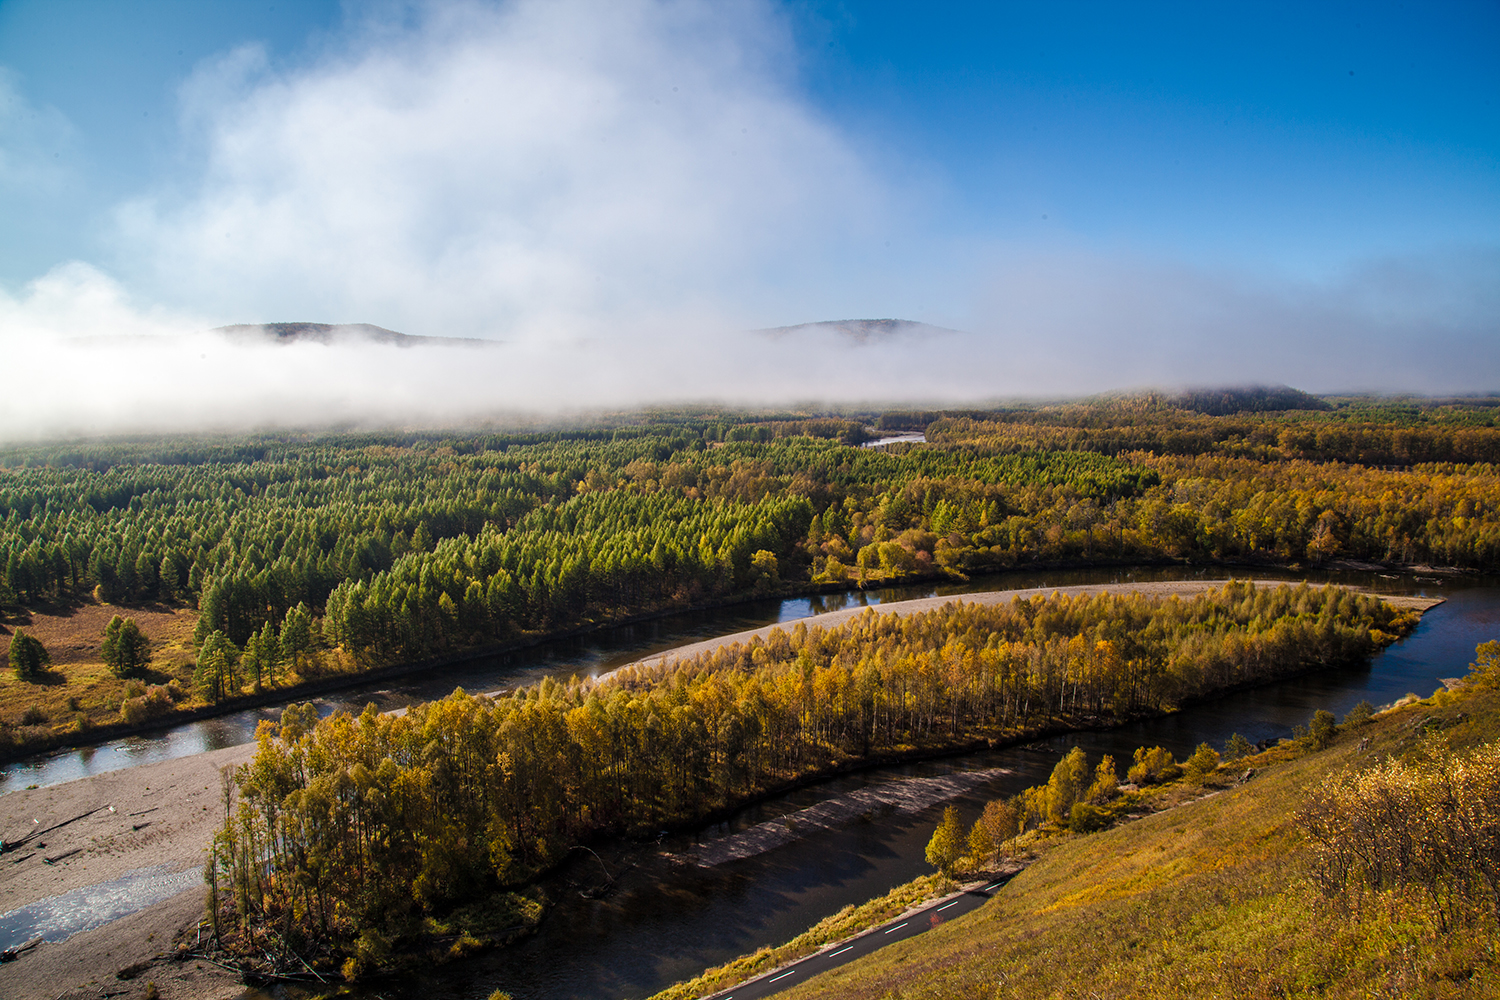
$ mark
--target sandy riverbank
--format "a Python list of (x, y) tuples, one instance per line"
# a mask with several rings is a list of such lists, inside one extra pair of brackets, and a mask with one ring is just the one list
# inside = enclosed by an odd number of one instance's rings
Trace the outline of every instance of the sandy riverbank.
[[(0, 837), (10, 842), (71, 820), (0, 859), (0, 913), (6, 913), (65, 892), (110, 881), (141, 869), (185, 870), (202, 867), (205, 850), (223, 814), (220, 771), (251, 759), (255, 745), (247, 745), (98, 775), (58, 785), (0, 795)], [(233, 976), (205, 963), (167, 961), (180, 935), (194, 941), (203, 910), (203, 891), (197, 888), (56, 944), (42, 944), (0, 967), (0, 996), (22, 1000), (108, 995), (143, 996), (152, 981), (166, 1000), (235, 997), (244, 991)], [(878, 613), (911, 613), (933, 609), (955, 600), (992, 604), (1037, 594), (1127, 592), (1189, 596), (1220, 585), (1225, 581), (1193, 581), (1024, 589), (907, 601), (875, 606)], [(658, 664), (793, 626), (789, 624), (755, 629), (681, 647), (641, 660), (639, 664)], [(867, 610), (862, 606), (805, 619), (808, 623), (829, 628)], [(1441, 599), (1385, 597), (1392, 604), (1426, 610)], [(127, 981), (116, 979), (117, 971), (148, 962), (151, 966)]]
[[(1018, 597), (1025, 598), (1056, 593), (1070, 596), (1133, 592), (1159, 597), (1196, 595), (1222, 586), (1229, 580), (1215, 580), (1149, 582), (1028, 588), (919, 599), (848, 608), (800, 620), (807, 625), (825, 628), (833, 627), (870, 610), (880, 614), (911, 614), (933, 610), (954, 602), (988, 605), (1005, 604)], [(767, 638), (773, 630), (789, 631), (800, 622), (793, 621), (757, 628), (673, 648), (622, 666), (601, 676), (599, 680), (604, 680), (624, 670), (662, 665), (712, 651), (721, 647), (749, 642), (753, 638)], [(1424, 611), (1442, 602), (1443, 598), (1428, 598), (1397, 595), (1377, 595), (1393, 606)], [(1286, 584), (1283, 580), (1251, 580), (1258, 587), (1274, 587)], [(1373, 593), (1362, 588), (1348, 588), (1357, 592)]]
[[(242, 764), (254, 754), (254, 743), (104, 774), (39, 789), (18, 791), (0, 797), (0, 835), (9, 845), (35, 832), (66, 823), (0, 856), (0, 914), (67, 892), (114, 880), (140, 869), (158, 868), (171, 872), (202, 869), (207, 845), (223, 816), (220, 768)], [(0, 996), (17, 999), (81, 996), (124, 991), (126, 996), (144, 995), (148, 981), (154, 981), (164, 998), (230, 997), (244, 992), (233, 976), (206, 964), (160, 962), (130, 981), (116, 979), (118, 970), (173, 952), (180, 932), (194, 937), (203, 912), (203, 890), (195, 889), (56, 944), (41, 944), (0, 967)]]

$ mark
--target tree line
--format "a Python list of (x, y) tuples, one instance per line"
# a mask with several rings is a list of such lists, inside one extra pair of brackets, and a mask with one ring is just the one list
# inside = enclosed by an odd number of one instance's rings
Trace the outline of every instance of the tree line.
[[(196, 605), (206, 620), (197, 641), (221, 632), (230, 672), (251, 685), (258, 660), (239, 666), (252, 637), (264, 644), (298, 606), (312, 616), (311, 653), (333, 648), (344, 665), (406, 660), (545, 631), (791, 586), (865, 586), (916, 578), (959, 578), (1039, 563), (1176, 559), (1318, 564), (1335, 558), (1493, 568), (1500, 562), (1500, 472), (1490, 462), (1496, 410), (1486, 405), (1373, 403), (1308, 410), (1213, 415), (1200, 410), (1297, 402), (1274, 393), (1184, 405), (1154, 397), (909, 417), (927, 429), (930, 444), (855, 448), (862, 420), (789, 414), (653, 413), (577, 428), (505, 433), (284, 435), (41, 446), (0, 450), (0, 603), (168, 601)], [(294, 658), (283, 658), (261, 682), (296, 678)]]
[(263, 723), (256, 757), (236, 774), (210, 868), (221, 929), (246, 953), (320, 950), (329, 956), (399, 940), (430, 915), (479, 893), (528, 878), (594, 837), (691, 823), (807, 776), (875, 760), (1010, 739), (1045, 728), (1152, 713), (1226, 687), (1362, 657), (1411, 627), (1415, 616), (1338, 588), (1264, 587), (1237, 582), (1188, 600), (1134, 595), (1034, 598), (997, 606), (958, 604), (908, 616), (866, 614), (828, 630), (804, 624), (664, 667), (626, 671), (605, 682), (547, 680), (492, 700), (462, 693), (396, 714), (342, 714), (319, 721), (312, 706), (287, 709), (279, 726)]

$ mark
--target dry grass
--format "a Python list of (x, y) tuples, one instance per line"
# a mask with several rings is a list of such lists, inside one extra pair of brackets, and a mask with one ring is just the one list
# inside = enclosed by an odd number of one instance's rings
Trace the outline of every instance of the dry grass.
[(1421, 701), (1343, 736), (1329, 750), (1311, 754), (1288, 745), (1233, 767), (1258, 766), (1263, 772), (1247, 784), (1091, 836), (1063, 836), (979, 912), (814, 979), (788, 993), (788, 997), (928, 998), (1095, 997), (1103, 998), (1486, 997), (1500, 995), (1500, 936), (1493, 920), (1482, 918), (1464, 933), (1443, 934), (1434, 913), (1418, 899), (1388, 898), (1383, 905), (1353, 912), (1324, 897), (1306, 876), (1311, 848), (1294, 821), (1297, 810), (1324, 776), (1394, 756), (1423, 755), (1493, 740), (1500, 718), (1494, 690), (1474, 688)]
[[(153, 657), (150, 670), (143, 680), (149, 684), (164, 684), (174, 679), (186, 690), (191, 690), (192, 636), (198, 613), (190, 608), (151, 604), (125, 606), (89, 603), (78, 606), (13, 610), (0, 619), (0, 656), (8, 656), (11, 638), (18, 627), (39, 639), (51, 656), (52, 666), (38, 681), (20, 681), (10, 669), (0, 670), (0, 725), (23, 727), (17, 736), (40, 735), (77, 729), (81, 717), (85, 728), (118, 722), (127, 681), (114, 677), (99, 656), (105, 626), (115, 614), (134, 619), (152, 643)], [(28, 710), (35, 719), (44, 716), (46, 722), (26, 722)]]
[(649, 1000), (686, 1000), (706, 996), (736, 983), (752, 978), (813, 953), (823, 946), (845, 939), (954, 890), (956, 884), (940, 875), (932, 875), (898, 886), (885, 895), (857, 906), (849, 904), (787, 943), (775, 948), (765, 947), (707, 971), (692, 980), (679, 983), (652, 996)]

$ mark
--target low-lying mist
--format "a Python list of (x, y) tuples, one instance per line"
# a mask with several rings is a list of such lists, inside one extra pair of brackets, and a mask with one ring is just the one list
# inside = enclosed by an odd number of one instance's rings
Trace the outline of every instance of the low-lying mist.
[[(282, 427), (438, 425), (682, 402), (737, 406), (980, 403), (998, 398), (1070, 396), (1126, 387), (1282, 383), (1313, 391), (1392, 390), (1443, 394), (1500, 389), (1500, 250), (1478, 246), (1364, 262), (1316, 280), (1096, 246), (1075, 233), (1040, 244), (1001, 234), (988, 241), (941, 235), (942, 171), (889, 148), (872, 149), (830, 121), (798, 88), (798, 52), (781, 8), (763, 3), (426, 0), (411, 5), (350, 7), (350, 24), (315, 58), (285, 66), (252, 44), (204, 62), (181, 87), (182, 161), (193, 166), (115, 208), (94, 263), (69, 262), (0, 297), (0, 439)], [(406, 335), (484, 340), (485, 346), (401, 346), (358, 338), (269, 344), (213, 332), (218, 326), (293, 321), (374, 324)], [(866, 336), (818, 320), (909, 319)]]
[(1068, 397), (1126, 387), (1286, 383), (1316, 392), (1390, 390), (1441, 393), (1484, 391), (1500, 383), (1488, 330), (1460, 316), (1446, 328), (1360, 310), (1236, 292), (1202, 276), (1135, 272), (1136, 301), (1112, 297), (1125, 282), (1119, 273), (1097, 266), (1089, 282), (1036, 266), (992, 287), (993, 301), (1010, 306), (988, 332), (953, 330), (918, 322), (816, 323), (771, 330), (748, 330), (707, 313), (697, 324), (684, 320), (532, 331), (514, 341), (383, 337), (350, 329), (302, 339), (212, 329), (207, 319), (132, 307), (120, 287), (93, 269), (74, 265), (33, 284), (22, 298), (0, 298), (0, 339), (8, 375), (0, 401), (0, 439), (9, 441), (79, 435), (286, 428), (449, 426), (672, 404), (764, 406), (981, 404), (999, 399)]

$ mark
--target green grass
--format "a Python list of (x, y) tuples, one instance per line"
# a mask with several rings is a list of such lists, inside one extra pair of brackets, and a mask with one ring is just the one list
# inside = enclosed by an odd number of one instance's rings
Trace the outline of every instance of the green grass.
[(1416, 702), (1342, 736), (1321, 753), (1287, 745), (1247, 762), (1262, 769), (1252, 781), (1094, 835), (1058, 837), (1040, 847), (1040, 857), (979, 911), (815, 978), (786, 994), (787, 998), (838, 997), (951, 1000), (962, 998), (1330, 998), (1349, 997), (1472, 998), (1500, 996), (1500, 934), (1491, 918), (1443, 934), (1421, 900), (1377, 896), (1355, 909), (1322, 895), (1305, 876), (1310, 848), (1293, 819), (1311, 789), (1331, 772), (1368, 765), (1389, 755), (1411, 757), (1478, 746), (1500, 736), (1500, 696), (1492, 686), (1475, 686)]

